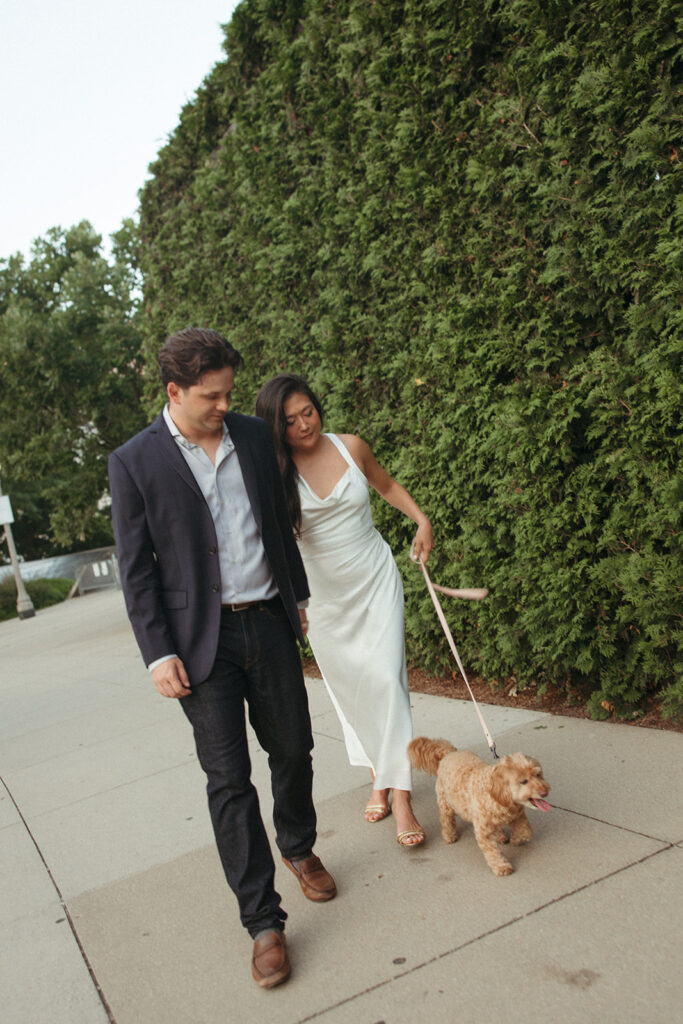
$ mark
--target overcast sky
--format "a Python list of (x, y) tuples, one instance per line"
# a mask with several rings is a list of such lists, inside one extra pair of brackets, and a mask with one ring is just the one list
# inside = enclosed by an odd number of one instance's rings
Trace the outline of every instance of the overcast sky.
[(147, 177), (147, 168), (178, 122), (180, 111), (215, 64), (223, 58), (221, 25), (229, 21), (238, 0), (0, 0), (0, 248), (0, 259), (18, 251), (28, 256), (32, 241), (53, 226), (69, 227), (86, 218), (105, 238), (137, 211), (137, 193)]

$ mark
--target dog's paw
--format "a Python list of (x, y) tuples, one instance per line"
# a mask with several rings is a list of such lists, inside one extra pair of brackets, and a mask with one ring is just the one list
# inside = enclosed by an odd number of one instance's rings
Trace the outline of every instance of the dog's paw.
[(511, 829), (511, 839), (512, 845), (517, 846), (524, 844), (530, 841), (533, 836), (533, 832), (528, 822), (521, 822)]
[(531, 835), (515, 835), (510, 839), (512, 846), (520, 846), (527, 843), (532, 839)]
[(509, 875), (513, 873), (514, 869), (513, 865), (506, 861), (501, 864), (491, 865), (491, 869), (495, 875), (500, 877)]
[(457, 833), (449, 831), (442, 831), (442, 837), (444, 842), (448, 844), (453, 844), (458, 840), (459, 836)]

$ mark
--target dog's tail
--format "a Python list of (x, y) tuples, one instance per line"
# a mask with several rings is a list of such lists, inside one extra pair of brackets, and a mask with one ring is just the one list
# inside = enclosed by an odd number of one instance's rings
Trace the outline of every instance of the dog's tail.
[(449, 741), (442, 739), (431, 739), (421, 736), (414, 739), (408, 744), (407, 751), (411, 764), (417, 769), (433, 775), (437, 774), (440, 761), (448, 754), (457, 750)]

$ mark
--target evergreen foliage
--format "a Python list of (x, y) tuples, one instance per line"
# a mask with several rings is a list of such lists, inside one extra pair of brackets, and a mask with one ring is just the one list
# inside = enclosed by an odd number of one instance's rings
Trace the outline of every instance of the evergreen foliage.
[[(341, 0), (243, 0), (226, 31), (226, 59), (208, 77), (157, 160), (142, 194), (141, 224), (148, 361), (169, 331), (196, 322), (220, 328), (246, 357), (237, 406), (250, 412), (254, 391), (265, 378), (284, 369), (303, 374), (322, 397), (328, 429), (361, 433), (386, 468), (413, 493), (436, 527), (432, 576), (443, 584), (491, 588), (482, 605), (450, 604), (447, 611), (467, 665), (492, 681), (559, 685), (597, 717), (637, 715), (648, 694), (663, 693), (671, 712), (683, 711), (683, 683), (676, 681), (676, 649), (680, 640), (679, 383), (683, 267), (680, 216), (680, 10), (672, 0), (506, 0)], [(451, 662), (419, 573), (406, 559), (411, 525), (379, 502), (375, 520), (397, 555), (406, 580), (408, 657), (433, 670)]]

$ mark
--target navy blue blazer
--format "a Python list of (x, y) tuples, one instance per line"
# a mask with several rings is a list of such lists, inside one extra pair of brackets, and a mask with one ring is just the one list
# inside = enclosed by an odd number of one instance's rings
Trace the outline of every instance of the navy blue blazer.
[[(182, 659), (192, 684), (201, 683), (210, 674), (217, 651), (221, 611), (221, 586), (216, 531), (208, 505), (161, 413), (153, 423), (112, 453), (109, 462), (113, 525), (122, 586), (128, 613), (145, 664), (174, 652)], [(287, 511), (283, 487), (274, 452), (271, 430), (262, 419), (230, 412), (224, 417), (241, 467), (252, 510), (278, 590), (297, 638), (303, 640), (297, 603), (309, 596), (308, 584)]]

